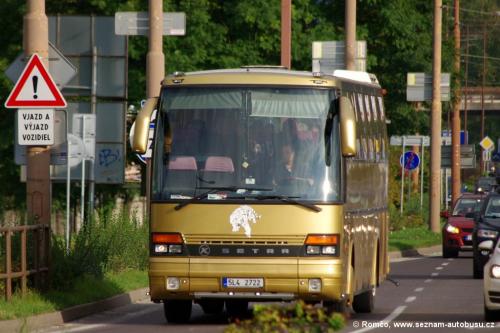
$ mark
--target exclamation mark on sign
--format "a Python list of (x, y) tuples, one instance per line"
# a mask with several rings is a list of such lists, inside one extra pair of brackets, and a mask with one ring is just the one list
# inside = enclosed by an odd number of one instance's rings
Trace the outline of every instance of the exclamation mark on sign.
[(32, 77), (33, 89), (34, 93), (33, 98), (36, 99), (38, 98), (37, 93), (38, 78), (39, 77), (35, 75)]

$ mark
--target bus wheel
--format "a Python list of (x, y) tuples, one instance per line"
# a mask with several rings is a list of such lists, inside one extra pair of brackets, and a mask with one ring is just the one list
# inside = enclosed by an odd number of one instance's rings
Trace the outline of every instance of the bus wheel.
[(169, 323), (187, 323), (190, 319), (192, 307), (192, 300), (164, 300), (164, 312), (166, 319)]
[(374, 300), (376, 288), (372, 286), (372, 289), (364, 292), (358, 295), (354, 296), (353, 303), (353, 308), (356, 313), (370, 313), (373, 311), (374, 307)]
[(199, 304), (202, 308), (205, 314), (218, 314), (222, 312), (224, 308), (224, 301), (222, 300), (212, 299), (210, 300), (203, 300), (199, 301)]
[(229, 317), (235, 318), (242, 317), (246, 315), (247, 315), (248, 309), (248, 301), (246, 300), (235, 299), (233, 300), (226, 300), (226, 310)]

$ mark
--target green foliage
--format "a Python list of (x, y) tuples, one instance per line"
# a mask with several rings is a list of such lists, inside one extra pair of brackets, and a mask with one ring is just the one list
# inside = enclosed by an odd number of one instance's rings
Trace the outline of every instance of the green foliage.
[(441, 243), (441, 234), (432, 232), (425, 226), (418, 227), (413, 227), (391, 232), (389, 238), (389, 250), (391, 251), (398, 250), (402, 251), (403, 250), (415, 249), (428, 246), (437, 245)]
[(106, 218), (86, 224), (73, 239), (70, 253), (66, 253), (63, 239), (55, 237), (52, 243), (52, 252), (51, 283), (54, 288), (66, 288), (72, 285), (75, 277), (86, 275), (102, 278), (106, 272), (118, 272), (132, 269), (143, 270), (147, 268), (148, 252), (148, 224), (138, 224), (136, 220), (123, 214), (119, 215), (112, 215)]
[(23, 318), (38, 314), (56, 311), (76, 305), (88, 303), (147, 286), (148, 281), (147, 272), (143, 271), (129, 270), (129, 271), (117, 273), (108, 273), (102, 278), (97, 278), (92, 276), (86, 275), (76, 277), (71, 281), (71, 285), (64, 290), (54, 288), (43, 293), (31, 289), (24, 298), (19, 294), (15, 294), (10, 302), (6, 302), (3, 298), (0, 298), (0, 320), (5, 320), (17, 318)]
[(302, 300), (285, 306), (281, 305), (254, 305), (252, 319), (234, 323), (227, 328), (224, 333), (236, 333), (251, 332), (260, 333), (283, 332), (330, 332), (337, 331), (343, 328), (345, 324), (345, 320), (343, 316), (337, 313), (328, 314), (321, 308), (306, 304)]

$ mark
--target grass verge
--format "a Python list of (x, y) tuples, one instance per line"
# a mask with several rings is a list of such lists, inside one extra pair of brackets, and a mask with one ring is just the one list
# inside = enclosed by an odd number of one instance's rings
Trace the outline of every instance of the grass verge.
[(141, 288), (146, 287), (148, 283), (147, 271), (131, 270), (124, 272), (107, 274), (101, 279), (91, 276), (85, 276), (75, 279), (72, 287), (67, 290), (62, 291), (58, 290), (51, 290), (42, 294), (35, 291), (30, 291), (28, 295), (24, 298), (19, 295), (15, 295), (11, 301), (0, 300), (0, 320), (4, 320), (27, 317), (33, 315), (49, 312), (58, 311), (76, 305), (83, 304), (103, 299), (125, 292)]
[(423, 226), (419, 227), (409, 228), (391, 232), (389, 236), (389, 251), (416, 249), (422, 247), (426, 247), (441, 244), (441, 233), (435, 233), (429, 230), (428, 230), (427, 226)]

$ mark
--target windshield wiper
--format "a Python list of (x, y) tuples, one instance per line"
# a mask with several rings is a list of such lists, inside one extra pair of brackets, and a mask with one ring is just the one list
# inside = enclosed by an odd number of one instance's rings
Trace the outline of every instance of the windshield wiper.
[(269, 200), (276, 199), (284, 202), (302, 206), (316, 212), (318, 212), (322, 211), (322, 208), (312, 204), (302, 201), (297, 200), (295, 199), (299, 197), (294, 197), (282, 195), (258, 195), (254, 197), (258, 200)]
[(263, 191), (273, 191), (273, 189), (271, 188), (246, 187), (236, 186), (228, 186), (226, 187), (198, 187), (195, 189), (208, 189), (208, 191), (202, 193), (186, 201), (180, 203), (174, 207), (175, 210), (179, 210), (185, 206), (197, 201), (205, 199), (208, 195), (218, 191), (225, 191), (236, 192), (239, 190)]

